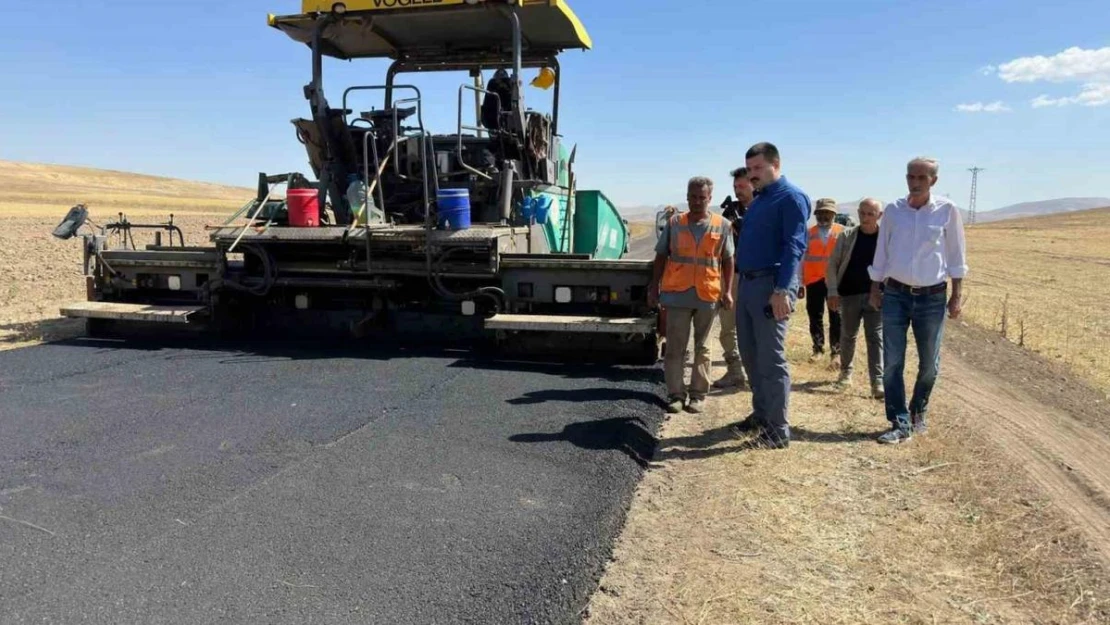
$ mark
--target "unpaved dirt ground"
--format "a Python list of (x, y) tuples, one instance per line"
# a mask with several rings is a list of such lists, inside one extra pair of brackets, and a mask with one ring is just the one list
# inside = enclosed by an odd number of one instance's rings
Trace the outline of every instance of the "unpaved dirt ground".
[(753, 450), (726, 427), (750, 412), (749, 392), (714, 395), (708, 415), (675, 415), (664, 426), (655, 465), (642, 481), (611, 563), (587, 611), (587, 624), (723, 623), (1110, 623), (1110, 569), (1101, 556), (1106, 548), (1106, 429), (1101, 418), (1073, 416), (1051, 403), (1051, 396), (1014, 390), (1014, 381), (978, 370), (959, 355), (977, 353), (1016, 375), (1045, 378), (1038, 360), (1000, 339), (951, 322), (928, 434), (898, 447), (879, 446), (873, 438), (886, 427), (881, 403), (866, 397), (867, 386), (858, 364), (854, 388), (840, 389), (825, 362), (807, 363), (808, 341), (803, 315), (796, 318), (789, 337), (794, 386), (791, 401), (796, 440), (787, 451)]

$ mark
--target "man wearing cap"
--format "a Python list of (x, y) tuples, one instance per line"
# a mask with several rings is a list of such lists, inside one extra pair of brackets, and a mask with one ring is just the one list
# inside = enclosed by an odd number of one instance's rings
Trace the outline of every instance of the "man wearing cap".
[[(698, 176), (689, 180), (687, 195), (688, 211), (672, 215), (657, 242), (652, 282), (649, 286), (648, 301), (651, 306), (660, 305), (666, 309), (665, 331), (667, 348), (664, 360), (664, 373), (667, 390), (666, 408), (669, 413), (679, 412), (685, 407), (688, 412), (701, 413), (710, 385), (711, 358), (707, 340), (719, 305), (731, 311), (733, 307), (733, 294), (723, 286), (732, 283), (734, 246), (729, 222), (719, 215), (709, 211), (713, 185), (709, 178)], [(695, 363), (689, 388), (684, 383), (686, 349), (693, 327)]]
[(799, 290), (799, 298), (807, 298), (806, 305), (813, 348), (812, 361), (824, 353), (825, 342), (824, 321), (824, 311), (828, 306), (829, 318), (829, 330), (830, 366), (835, 366), (840, 349), (841, 318), (839, 312), (827, 304), (828, 290), (825, 278), (829, 260), (835, 247), (837, 237), (845, 228), (834, 221), (838, 213), (836, 202), (833, 198), (822, 198), (818, 200), (814, 211), (817, 223), (808, 229), (807, 248), (800, 270), (802, 286)]

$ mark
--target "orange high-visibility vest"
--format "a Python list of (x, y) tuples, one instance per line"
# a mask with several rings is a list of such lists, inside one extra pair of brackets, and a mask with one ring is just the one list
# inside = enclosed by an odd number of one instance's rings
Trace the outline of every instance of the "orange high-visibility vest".
[(684, 212), (671, 218), (669, 225), (669, 240), (670, 252), (662, 280), (661, 291), (670, 292), (682, 292), (694, 287), (700, 300), (717, 303), (721, 295), (721, 256), (725, 243), (725, 221), (720, 215), (710, 214), (710, 223), (699, 242), (695, 240), (689, 222), (689, 212)]
[(834, 249), (837, 236), (843, 229), (843, 225), (832, 223), (827, 241), (822, 245), (817, 226), (813, 226), (809, 229), (808, 244), (807, 250), (803, 260), (802, 269), (803, 273), (802, 280), (802, 285), (809, 285), (824, 279), (828, 262)]

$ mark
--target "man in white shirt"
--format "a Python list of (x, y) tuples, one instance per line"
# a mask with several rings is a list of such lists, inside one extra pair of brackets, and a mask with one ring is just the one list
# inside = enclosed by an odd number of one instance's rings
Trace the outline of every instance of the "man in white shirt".
[[(906, 178), (910, 194), (886, 206), (873, 263), (868, 269), (872, 282), (870, 294), (871, 305), (882, 310), (885, 408), (892, 429), (879, 437), (879, 443), (900, 443), (910, 440), (913, 434), (925, 432), (928, 403), (939, 371), (940, 350), (946, 311), (950, 318), (956, 319), (961, 312), (962, 282), (968, 271), (964, 230), (959, 209), (946, 198), (932, 196), (931, 190), (938, 180), (938, 164), (934, 159), (916, 158), (908, 163)], [(912, 396), (907, 407), (903, 374), (908, 331), (912, 327), (919, 355), (919, 368)], [(951, 297), (947, 293), (948, 279), (952, 282)]]

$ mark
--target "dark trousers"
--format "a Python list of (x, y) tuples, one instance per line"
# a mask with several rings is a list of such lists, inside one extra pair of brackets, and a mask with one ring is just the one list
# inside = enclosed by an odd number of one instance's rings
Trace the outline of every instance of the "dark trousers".
[[(824, 313), (828, 307), (827, 301), (828, 289), (824, 280), (820, 280), (812, 284), (806, 286), (806, 307), (808, 315), (814, 353), (824, 353), (825, 342), (824, 325)], [(841, 317), (838, 311), (829, 310), (829, 333), (828, 344), (833, 355), (838, 354), (840, 349), (841, 323)]]

